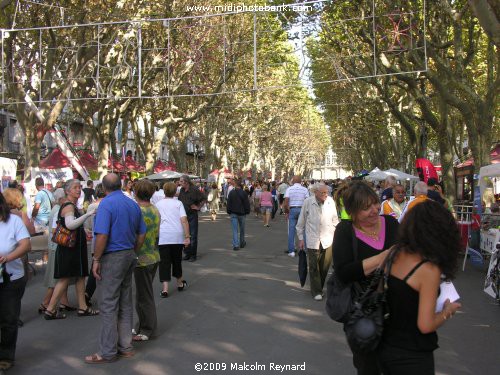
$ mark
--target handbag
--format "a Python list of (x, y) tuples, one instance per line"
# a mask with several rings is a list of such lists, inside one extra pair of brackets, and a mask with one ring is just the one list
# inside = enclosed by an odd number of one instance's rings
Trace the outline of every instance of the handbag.
[[(328, 315), (332, 320), (342, 323), (346, 323), (349, 318), (349, 315), (353, 308), (353, 300), (361, 293), (361, 285), (357, 282), (343, 283), (338, 277), (334, 269), (327, 283), (326, 303), (325, 307)], [(358, 257), (358, 243), (353, 229), (352, 234), (352, 248), (354, 261), (356, 261)]]
[(63, 208), (67, 205), (72, 203), (67, 203), (62, 205), (59, 211), (58, 216), (57, 225), (53, 232), (51, 240), (55, 243), (62, 246), (67, 247), (74, 247), (76, 243), (77, 231), (75, 230), (70, 230), (65, 227), (62, 222), (61, 212)]
[(389, 316), (389, 311), (386, 302), (387, 279), (390, 272), (395, 251), (393, 249), (388, 255), (382, 265), (377, 268), (368, 287), (353, 303), (353, 308), (346, 323), (344, 328), (349, 346), (353, 352), (357, 352), (364, 353), (373, 351), (377, 348), (382, 337), (384, 322)]

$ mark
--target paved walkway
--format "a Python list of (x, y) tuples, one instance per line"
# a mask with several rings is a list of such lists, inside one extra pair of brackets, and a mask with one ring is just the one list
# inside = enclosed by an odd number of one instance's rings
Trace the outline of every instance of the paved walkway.
[[(23, 301), (22, 315), (25, 325), (19, 332), (16, 365), (8, 374), (149, 374), (269, 374), (280, 373), (279, 365), (305, 365), (305, 370), (283, 370), (283, 374), (354, 374), (350, 352), (345, 341), (341, 325), (329, 320), (324, 311), (324, 302), (316, 302), (311, 297), (307, 286), (301, 289), (297, 276), (297, 259), (288, 258), (283, 252), (286, 247), (286, 228), (283, 216), (277, 218), (270, 228), (264, 228), (261, 222), (252, 216), (247, 219), (247, 247), (237, 252), (232, 251), (230, 224), (228, 215), (220, 215), (215, 223), (206, 216), (200, 220), (200, 233), (199, 260), (194, 263), (183, 263), (185, 277), (190, 286), (182, 294), (172, 290), (169, 299), (156, 299), (159, 322), (158, 336), (148, 342), (136, 344), (137, 355), (130, 359), (122, 359), (112, 364), (102, 365), (88, 365), (83, 362), (83, 356), (96, 352), (100, 317), (80, 318), (73, 314), (63, 321), (46, 321), (36, 313), (44, 291), (42, 285), (43, 267), (37, 267), (39, 272), (29, 283)], [(437, 374), (457, 375), (466, 374), (497, 374), (499, 366), (500, 322), (499, 306), (481, 290), (485, 272), (468, 265), (465, 273), (460, 272), (456, 285), (462, 297), (463, 309), (439, 331), (441, 348), (436, 351)], [(199, 372), (194, 368), (199, 362), (206, 369)], [(74, 291), (70, 288), (70, 300), (74, 302)], [(158, 296), (161, 289), (158, 281), (155, 285)], [(255, 365), (264, 366), (253, 371)], [(237, 363), (238, 369), (230, 367)]]

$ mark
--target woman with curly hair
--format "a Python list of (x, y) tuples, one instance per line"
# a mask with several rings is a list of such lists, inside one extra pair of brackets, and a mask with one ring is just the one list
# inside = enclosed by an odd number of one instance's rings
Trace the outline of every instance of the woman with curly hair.
[(394, 261), (388, 279), (387, 298), (390, 316), (385, 326), (383, 339), (379, 351), (379, 359), (384, 375), (402, 374), (409, 375), (417, 374), (421, 375), (434, 374), (434, 363), (433, 352), (437, 347), (438, 338), (436, 331), (446, 320), (451, 318), (462, 305), (446, 300), (442, 311), (436, 312), (436, 304), (442, 279), (450, 280), (455, 277), (460, 247), (460, 234), (456, 223), (450, 212), (441, 204), (431, 200), (427, 200), (411, 209), (402, 222), (399, 231), (399, 239), (395, 249)]

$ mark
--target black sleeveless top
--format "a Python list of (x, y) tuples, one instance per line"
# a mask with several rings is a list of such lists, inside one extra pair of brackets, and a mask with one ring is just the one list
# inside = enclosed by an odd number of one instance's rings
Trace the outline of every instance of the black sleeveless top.
[(437, 333), (433, 332), (426, 334), (422, 334), (419, 330), (417, 325), (419, 301), (419, 293), (409, 286), (406, 282), (413, 273), (426, 261), (422, 261), (413, 268), (403, 280), (399, 279), (392, 275), (389, 275), (388, 280), (387, 299), (390, 315), (384, 326), (383, 339), (383, 343), (392, 346), (414, 351), (432, 351), (438, 348), (438, 340)]

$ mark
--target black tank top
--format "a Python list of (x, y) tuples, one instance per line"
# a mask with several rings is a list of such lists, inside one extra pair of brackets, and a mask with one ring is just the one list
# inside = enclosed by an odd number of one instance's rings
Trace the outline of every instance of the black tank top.
[(406, 282), (413, 273), (427, 260), (423, 260), (414, 267), (403, 280), (397, 278), (389, 274), (388, 280), (387, 299), (390, 315), (384, 328), (383, 339), (384, 344), (409, 350), (420, 351), (434, 351), (438, 346), (437, 332), (422, 334), (419, 330), (417, 325), (419, 301), (419, 293), (409, 286)]

